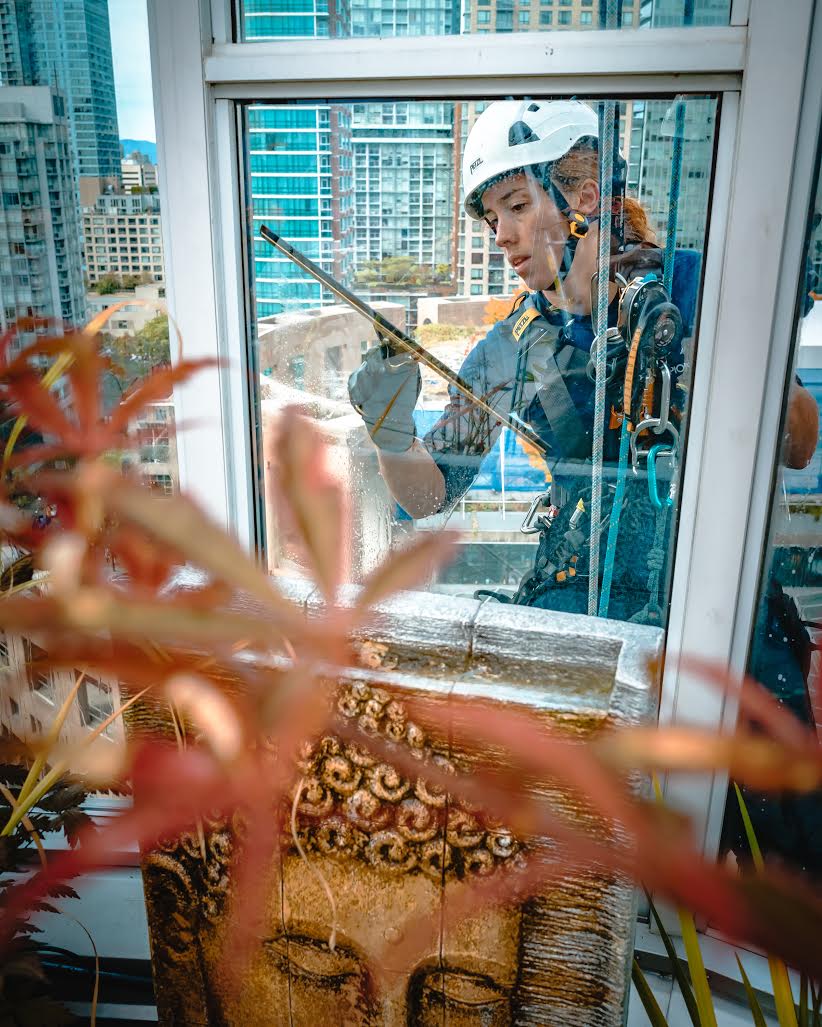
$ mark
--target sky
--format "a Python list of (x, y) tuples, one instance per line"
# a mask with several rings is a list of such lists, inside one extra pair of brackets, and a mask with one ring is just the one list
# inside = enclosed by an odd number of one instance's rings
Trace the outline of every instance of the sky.
[(120, 138), (156, 141), (154, 119), (146, 6), (146, 0), (108, 0), (111, 32), (116, 99)]

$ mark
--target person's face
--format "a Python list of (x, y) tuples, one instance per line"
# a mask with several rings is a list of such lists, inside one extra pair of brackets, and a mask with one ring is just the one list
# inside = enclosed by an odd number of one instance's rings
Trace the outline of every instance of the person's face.
[(568, 233), (568, 222), (548, 193), (531, 177), (522, 173), (496, 183), (487, 189), (482, 197), (485, 219), (495, 236), (496, 243), (504, 252), (509, 262), (530, 291), (544, 290), (552, 288), (561, 264)]
[[(450, 925), (447, 914), (451, 886), (422, 874), (390, 873), (357, 861), (310, 855), (310, 862), (325, 878), (336, 901), (336, 945), (330, 950), (331, 913), (328, 896), (314, 874), (292, 853), (283, 858), (281, 886), (272, 888), (267, 913), (267, 932), (239, 993), (227, 994), (217, 982), (226, 1023), (304, 1027), (338, 1023), (356, 1027), (443, 1027), (505, 1027), (512, 1022), (512, 994), (517, 972), (520, 913), (518, 908), (482, 909), (474, 916)], [(391, 949), (403, 940), (407, 928), (421, 915), (429, 915), (433, 928), (428, 948), (410, 969), (392, 960)]]

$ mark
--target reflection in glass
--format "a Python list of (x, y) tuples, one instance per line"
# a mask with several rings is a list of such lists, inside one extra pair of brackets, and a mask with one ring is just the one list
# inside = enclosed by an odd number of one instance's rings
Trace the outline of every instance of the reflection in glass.
[[(256, 331), (260, 411), (263, 430), (284, 406), (295, 403), (320, 421), (335, 449), (334, 466), (353, 489), (355, 506), (351, 556), (355, 579), (362, 576), (411, 531), (440, 527), (444, 519), (412, 509), (414, 522), (386, 486), (385, 475), (364, 424), (349, 402), (348, 380), (377, 340), (369, 323), (259, 235), (262, 224), (275, 231), (457, 373), (470, 355), (475, 362), (495, 324), (510, 318), (516, 294), (541, 288), (515, 267), (517, 254), (482, 221), (472, 219), (464, 209), (460, 173), (467, 138), (490, 104), (480, 101), (452, 103), (369, 100), (350, 103), (253, 104), (247, 108), (246, 152)], [(627, 201), (632, 210), (633, 256), (623, 269), (628, 279), (648, 274), (664, 279), (663, 249), (670, 234), (671, 293), (684, 325), (683, 353), (671, 357), (672, 401), (685, 415), (688, 380), (693, 359), (713, 156), (716, 101), (709, 97), (688, 97), (676, 102), (638, 99), (617, 104), (620, 152), (624, 155)], [(520, 524), (533, 499), (547, 488), (547, 462), (511, 428), (482, 435), (479, 458), (448, 494), (450, 523), (468, 533), (434, 588), (468, 596), (477, 588), (516, 590), (538, 552), (538, 538), (520, 532)], [(675, 505), (654, 542), (660, 519), (650, 505), (651, 485), (644, 465), (628, 478), (627, 491), (645, 497), (625, 505), (623, 547), (617, 550), (611, 617), (630, 617), (647, 607), (655, 622), (664, 622), (675, 531)], [(451, 400), (443, 378), (423, 367), (421, 393), (413, 417), (417, 437), (424, 438), (442, 418)], [(299, 559), (271, 506), (266, 511), (269, 566), (300, 573)], [(585, 366), (593, 337), (591, 316), (580, 314), (569, 331), (582, 359), (576, 389), (589, 399), (592, 388)], [(577, 588), (545, 598), (543, 606), (584, 611), (584, 563), (571, 562)], [(638, 529), (643, 537), (642, 557), (628, 574), (623, 572)], [(668, 499), (670, 469), (660, 460), (657, 493)], [(596, 141), (587, 145), (586, 174), (597, 180)], [(602, 513), (607, 518), (616, 485), (611, 465)], [(568, 531), (576, 496), (558, 522), (557, 541)], [(619, 424), (609, 425), (609, 461), (619, 446)], [(570, 471), (590, 488), (590, 462)], [(559, 303), (554, 332), (574, 316)], [(677, 140), (681, 163), (672, 175)]]
[(647, 28), (692, 25), (728, 25), (731, 0), (617, 0), (610, 15), (600, 0), (571, 0), (558, 4), (531, 4), (529, 0), (471, 0), (463, 4), (448, 0), (302, 0), (241, 0), (240, 35), (244, 41), (299, 38), (431, 36), (469, 33), (543, 31), (554, 29), (587, 30), (602, 28)]
[[(804, 270), (798, 289), (799, 317), (795, 332), (793, 355), (784, 392), (781, 432), (782, 444), (774, 472), (769, 535), (758, 596), (755, 624), (749, 653), (748, 672), (768, 688), (778, 701), (811, 728), (822, 721), (822, 696), (818, 695), (820, 636), (822, 632), (822, 447), (819, 443), (819, 411), (822, 404), (822, 306), (817, 302), (822, 296), (822, 182), (818, 167)], [(822, 873), (822, 796), (763, 795), (744, 788), (744, 796), (762, 852), (817, 875)], [(749, 852), (735, 794), (730, 791), (723, 824), (722, 849), (745, 861)]]

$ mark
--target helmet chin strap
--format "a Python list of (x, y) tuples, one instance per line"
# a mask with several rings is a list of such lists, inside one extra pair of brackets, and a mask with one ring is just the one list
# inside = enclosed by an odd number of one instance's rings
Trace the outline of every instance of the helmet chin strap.
[(577, 210), (571, 207), (566, 198), (550, 177), (550, 170), (546, 170), (543, 177), (543, 187), (549, 194), (560, 211), (568, 220), (568, 233), (564, 247), (562, 260), (557, 273), (556, 283), (560, 284), (564, 281), (571, 269), (575, 256), (577, 243), (588, 234), (592, 222), (597, 220), (598, 216), (589, 217)]

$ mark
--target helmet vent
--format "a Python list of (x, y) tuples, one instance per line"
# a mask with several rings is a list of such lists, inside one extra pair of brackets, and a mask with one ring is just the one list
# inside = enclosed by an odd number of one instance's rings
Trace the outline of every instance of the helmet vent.
[(511, 125), (508, 136), (508, 142), (509, 146), (514, 146), (526, 143), (539, 141), (539, 137), (528, 124), (520, 120)]
[(528, 108), (528, 112), (538, 112), (540, 109), (539, 105), (536, 103), (531, 103)]

